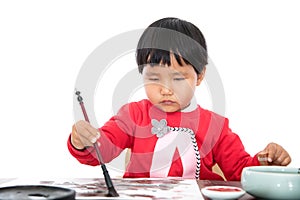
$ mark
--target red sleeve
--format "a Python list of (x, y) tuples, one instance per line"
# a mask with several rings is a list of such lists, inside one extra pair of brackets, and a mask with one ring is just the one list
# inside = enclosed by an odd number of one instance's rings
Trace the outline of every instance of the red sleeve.
[(222, 170), (227, 180), (240, 180), (242, 171), (244, 167), (250, 166), (254, 166), (259, 165), (259, 160), (258, 162), (257, 156), (252, 157), (246, 152), (242, 143), (238, 135), (232, 132), (228, 124), (229, 124), (228, 119), (225, 119), (223, 128), (221, 132), (220, 136), (216, 144), (213, 149), (213, 153), (215, 161), (216, 161)]

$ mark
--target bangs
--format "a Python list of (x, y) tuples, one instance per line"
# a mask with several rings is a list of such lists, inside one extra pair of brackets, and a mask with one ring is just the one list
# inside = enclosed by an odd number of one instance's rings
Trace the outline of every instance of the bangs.
[(171, 59), (170, 57), (172, 53), (174, 55), (177, 62), (180, 66), (183, 66), (183, 64), (191, 64), (183, 58), (182, 57), (178, 52), (173, 53), (175, 52), (172, 50), (168, 51), (160, 49), (144, 49), (144, 51), (140, 53), (144, 54), (143, 59), (141, 59), (141, 65), (145, 65), (149, 64), (151, 66), (158, 65), (165, 65), (170, 66), (171, 64)]
[(139, 40), (136, 52), (136, 59), (138, 66), (139, 72), (142, 73), (144, 66), (148, 65), (152, 66), (161, 64), (171, 66), (170, 58), (170, 54), (174, 54), (177, 61), (179, 65), (188, 64), (192, 65), (198, 75), (203, 71), (202, 70), (207, 63), (207, 58), (206, 45), (204, 41), (204, 46), (201, 45), (200, 42), (190, 36), (200, 35), (191, 32), (187, 30), (183, 30), (179, 31), (166, 28), (156, 27), (148, 27), (144, 32)]

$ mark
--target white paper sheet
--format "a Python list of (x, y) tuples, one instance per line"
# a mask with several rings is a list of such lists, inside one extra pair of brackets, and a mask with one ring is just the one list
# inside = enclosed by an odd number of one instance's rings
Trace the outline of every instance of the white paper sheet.
[(70, 179), (49, 179), (45, 180), (23, 179), (16, 179), (0, 184), (0, 187), (10, 186), (25, 185), (45, 185), (62, 187), (76, 190), (76, 199), (79, 200), (111, 199), (191, 199), (195, 199), (199, 200), (203, 199), (203, 197), (196, 181), (192, 179), (179, 179), (175, 178), (159, 179), (147, 179), (143, 178), (127, 179), (113, 179), (113, 184), (120, 196), (118, 197), (106, 197), (107, 192), (106, 185), (104, 179), (82, 178), (74, 178)]

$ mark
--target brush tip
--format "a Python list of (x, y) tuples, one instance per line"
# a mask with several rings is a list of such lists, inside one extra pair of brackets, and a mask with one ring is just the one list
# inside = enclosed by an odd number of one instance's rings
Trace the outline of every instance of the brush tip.
[(116, 188), (112, 187), (110, 188), (109, 189), (108, 194), (105, 196), (110, 197), (119, 197), (119, 195), (115, 189)]

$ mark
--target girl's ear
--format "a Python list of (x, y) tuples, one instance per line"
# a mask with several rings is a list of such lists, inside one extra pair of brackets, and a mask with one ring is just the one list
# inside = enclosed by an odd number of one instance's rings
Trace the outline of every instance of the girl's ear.
[(196, 85), (199, 86), (204, 78), (206, 70), (206, 66), (204, 66), (201, 73), (197, 75), (198, 77), (197, 76), (197, 81)]

